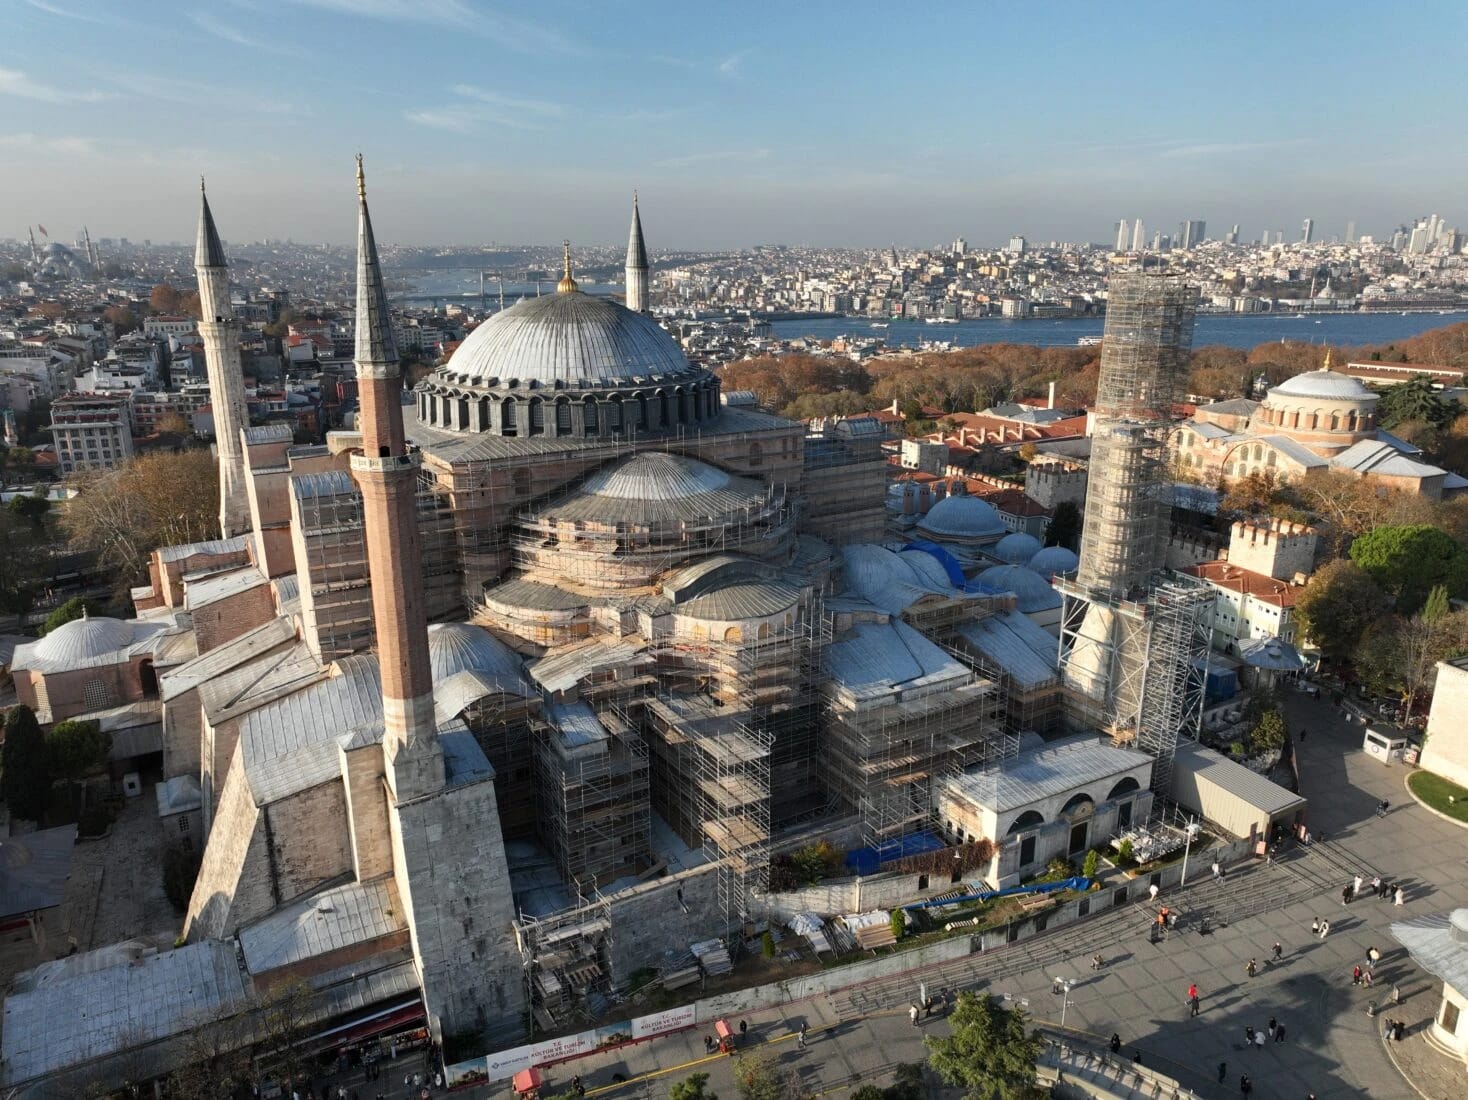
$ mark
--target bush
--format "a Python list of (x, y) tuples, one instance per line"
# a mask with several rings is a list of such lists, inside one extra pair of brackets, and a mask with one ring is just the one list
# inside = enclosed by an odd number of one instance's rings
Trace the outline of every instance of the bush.
[(1099, 859), (1099, 854), (1095, 849), (1091, 849), (1087, 853), (1083, 864), (1082, 875), (1087, 878), (1094, 878), (1097, 872)]
[(101, 609), (98, 605), (81, 597), (73, 597), (58, 607), (48, 615), (38, 634), (43, 637), (61, 626), (87, 615), (94, 615), (99, 613)]
[(1119, 846), (1119, 858), (1125, 862), (1131, 862), (1133, 858), (1133, 842), (1129, 839), (1124, 839)]
[(776, 952), (776, 947), (773, 935), (770, 931), (766, 931), (761, 938), (761, 948), (764, 958), (769, 959), (774, 959)]
[(190, 849), (179, 845), (165, 850), (162, 862), (164, 891), (168, 899), (178, 912), (183, 912), (187, 910), (200, 865), (199, 856)]
[(5, 735), (0, 750), (0, 791), (15, 817), (39, 821), (44, 814), (51, 784), (45, 740), (33, 711), (26, 706), (15, 706), (5, 716)]
[(1250, 732), (1248, 744), (1250, 753), (1257, 756), (1282, 749), (1286, 738), (1286, 724), (1282, 713), (1276, 708), (1264, 713)]
[(889, 922), (892, 933), (899, 940), (903, 938), (906, 933), (906, 922), (904, 910), (899, 909), (895, 909), (890, 912)]

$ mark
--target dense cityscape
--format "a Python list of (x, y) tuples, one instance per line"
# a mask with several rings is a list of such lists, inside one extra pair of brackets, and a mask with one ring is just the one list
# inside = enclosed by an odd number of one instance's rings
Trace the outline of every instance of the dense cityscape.
[[(824, 64), (880, 44), (888, 31), (856, 8), (815, 47), (774, 43), (697, 11), (620, 17), (595, 43), (563, 12), (498, 16), (476, 1), (293, 1), (288, 36), (254, 5), (162, 13), (26, 1), (15, 19), (20, 43), (63, 32), (125, 52), (188, 33), (222, 89), (206, 127), (191, 112), (206, 89), (178, 77), (0, 64), (0, 101), (26, 104), (0, 238), (0, 1098), (659, 1100), (935, 1100), (940, 1097), (1457, 1097), (1468, 1055), (1468, 381), (1468, 248), (1448, 149), (1434, 174), (1395, 141), (1417, 123), (1347, 87), (1335, 93), (1353, 131), (1269, 129), (1296, 109), (1241, 89), (1294, 82), (1266, 44), (1170, 77), (1196, 94), (1227, 77), (1254, 111), (1246, 141), (1224, 103), (1138, 106), (1124, 74), (1087, 72), (1096, 115), (1054, 162), (1030, 130), (1067, 134), (1074, 107), (1030, 86), (1024, 126), (986, 122), (983, 172), (918, 116), (888, 114), (917, 71), (890, 49), (855, 120)], [(1091, 65), (1072, 44), (1034, 41), (1035, 15), (949, 16), (1017, 58)], [(198, 148), (133, 145), (144, 102), (171, 103)], [(1388, 26), (1365, 12), (1312, 31), (1345, 56)], [(930, 66), (931, 100), (978, 101), (979, 78)], [(841, 168), (822, 169), (826, 138), (792, 122), (792, 105), (827, 112)], [(1315, 164), (1383, 146), (1322, 188)], [(396, 58), (369, 91), (348, 60)], [(542, 240), (547, 209), (590, 240)], [(1098, 45), (1156, 46), (1088, 21)], [(382, 124), (355, 160), (337, 142)], [(478, 133), (513, 172), (467, 152)], [(1199, 11), (1197, 33), (1233, 34)]]

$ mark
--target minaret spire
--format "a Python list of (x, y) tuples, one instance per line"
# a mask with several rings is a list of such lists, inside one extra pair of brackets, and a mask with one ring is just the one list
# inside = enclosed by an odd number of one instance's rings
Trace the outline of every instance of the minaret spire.
[(572, 274), (572, 265), (569, 240), (563, 240), (563, 275), (557, 286), (557, 293), (569, 293), (576, 292), (579, 288)]
[(365, 192), (361, 155), (357, 156), (358, 230), (356, 357), (362, 450), (351, 457), (351, 469), (363, 496), (363, 519), (383, 701), (386, 772), (393, 797), (400, 803), (442, 788), (444, 777), (443, 754), (437, 740), (423, 592), (421, 542), (417, 516), (417, 454), (410, 453), (405, 440), (400, 363)]
[(645, 312), (648, 308), (648, 261), (640, 218), (637, 192), (635, 191), (625, 268), (626, 302), (627, 308), (636, 312)]
[(231, 301), (227, 263), (204, 188), (204, 181), (201, 175), (201, 204), (195, 264), (200, 302), (199, 332), (204, 344), (220, 474), (220, 519), (222, 536), (229, 538), (250, 530), (252, 523), (245, 478), (241, 432), (248, 424), (239, 345), (239, 332)]

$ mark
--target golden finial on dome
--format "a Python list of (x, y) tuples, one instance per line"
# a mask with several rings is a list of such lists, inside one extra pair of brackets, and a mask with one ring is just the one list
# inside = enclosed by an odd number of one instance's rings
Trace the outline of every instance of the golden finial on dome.
[(1330, 371), (1331, 367), (1332, 349), (1327, 348), (1327, 351), (1324, 362), (1323, 371)]
[(563, 240), (563, 275), (557, 286), (558, 293), (567, 293), (576, 292), (579, 288), (573, 277), (569, 240)]
[(356, 162), (357, 170), (356, 175), (359, 200), (365, 202), (365, 180), (363, 166), (363, 157), (361, 153), (356, 154)]

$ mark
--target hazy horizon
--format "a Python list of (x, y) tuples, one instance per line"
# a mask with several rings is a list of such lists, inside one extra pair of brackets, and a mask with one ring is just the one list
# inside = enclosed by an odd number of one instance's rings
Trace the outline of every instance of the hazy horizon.
[(777, 243), (839, 248), (924, 247), (962, 235), (976, 247), (998, 246), (1010, 237), (1108, 243), (1116, 219), (1142, 217), (1152, 233), (1201, 217), (1215, 239), (1237, 222), (1246, 241), (1268, 228), (1298, 240), (1301, 220), (1313, 217), (1317, 240), (1356, 230), (1379, 237), (1409, 218), (1434, 212), (1458, 225), (1468, 171), (1453, 108), (1464, 101), (1466, 9), (1445, 3), (1394, 6), (1242, 3), (1206, 10), (1143, 2), (1118, 8), (1062, 3), (1034, 12), (961, 6), (911, 16), (887, 4), (818, 4), (704, 10), (657, 0), (622, 10), (581, 0), (550, 0), (525, 14), (475, 0), (222, 0), (212, 5), (73, 0), (1, 0), (12, 33), (0, 52), (0, 144), (13, 168), (0, 179), (1, 236), (24, 240), (26, 225), (42, 224), (63, 241), (85, 223), (95, 237), (189, 241), (193, 231), (198, 175), (205, 174), (221, 234), (236, 242), (276, 239), (347, 244), (353, 239), (354, 153), (362, 151), (380, 240), (422, 246), (624, 239), (632, 190), (640, 191), (649, 245), (655, 249), (722, 250)]

